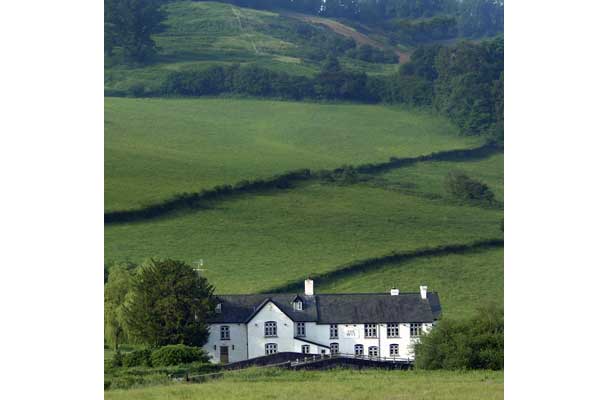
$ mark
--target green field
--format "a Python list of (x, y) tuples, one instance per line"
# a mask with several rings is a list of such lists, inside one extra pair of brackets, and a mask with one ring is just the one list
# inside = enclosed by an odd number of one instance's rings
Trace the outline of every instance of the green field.
[(399, 399), (458, 400), (503, 399), (503, 372), (482, 371), (462, 372), (441, 371), (437, 372), (367, 370), (363, 371), (347, 370), (339, 370), (320, 372), (251, 369), (243, 371), (228, 373), (224, 378), (200, 384), (175, 384), (127, 390), (110, 390), (105, 392), (105, 400), (200, 399), (242, 399), (246, 400), (261, 399), (303, 399), (310, 398), (352, 400), (357, 399)]
[(503, 154), (497, 154), (483, 160), (471, 161), (458, 163), (452, 162), (444, 162), (436, 161), (425, 163), (420, 163), (410, 167), (391, 171), (380, 176), (376, 183), (381, 186), (407, 193), (415, 193), (434, 198), (444, 196), (444, 179), (450, 170), (460, 170), (466, 172), (468, 176), (478, 179), (488, 185), (495, 195), (496, 200), (503, 202), (504, 191), (503, 184), (503, 178), (504, 158)]
[[(299, 33), (296, 27), (309, 24), (273, 12), (237, 7), (229, 4), (208, 2), (179, 1), (165, 5), (167, 16), (164, 32), (152, 36), (158, 47), (157, 59), (152, 64), (138, 67), (106, 64), (105, 69), (105, 89), (119, 93), (126, 93), (133, 85), (142, 85), (148, 90), (154, 91), (158, 89), (168, 73), (179, 70), (205, 68), (215, 65), (244, 64), (250, 63), (273, 70), (298, 75), (314, 75), (320, 68), (320, 60), (312, 60), (306, 55), (317, 50), (322, 43), (309, 41)], [(368, 63), (342, 57), (342, 64), (350, 70), (378, 74), (388, 74), (397, 71), (397, 65)], [(310, 25), (321, 31), (323, 37), (338, 35), (329, 29), (319, 25)]]
[[(290, 189), (244, 196), (218, 203), (206, 209), (186, 212), (161, 219), (105, 226), (105, 258), (107, 262), (127, 260), (141, 262), (151, 257), (180, 259), (190, 262), (204, 258), (207, 277), (220, 293), (249, 293), (264, 291), (337, 269), (352, 262), (383, 256), (394, 251), (406, 252), (452, 244), (464, 244), (501, 237), (502, 209), (458, 204), (444, 197), (443, 180), (449, 169), (460, 169), (489, 185), (501, 202), (503, 194), (502, 153), (479, 160), (454, 162), (424, 162), (374, 175), (364, 175), (360, 181), (346, 185), (311, 181)], [(105, 170), (105, 206), (107, 210), (134, 208), (185, 191), (195, 191), (221, 184), (270, 175), (297, 168), (331, 168), (343, 165), (386, 161), (390, 156), (407, 157), (443, 150), (474, 147), (482, 143), (477, 139), (458, 136), (446, 120), (420, 112), (383, 106), (326, 104), (224, 99), (107, 99), (106, 103)], [(491, 250), (468, 254), (423, 258), (374, 270), (360, 276), (346, 276), (316, 289), (323, 291), (387, 291), (392, 284), (413, 292), (421, 283), (440, 293), (447, 316), (467, 316), (479, 305), (478, 299), (502, 303), (502, 250)]]
[(155, 221), (105, 227), (105, 254), (108, 259), (139, 261), (151, 256), (183, 259), (189, 262), (202, 258), (206, 261), (206, 275), (220, 293), (251, 293), (305, 278), (307, 275), (329, 271), (354, 260), (375, 257), (394, 251), (407, 251), (446, 244), (465, 243), (502, 236), (500, 229), (501, 211), (453, 205), (364, 185), (338, 186), (311, 184), (298, 189), (276, 194), (261, 195), (225, 202), (215, 208)]
[(464, 318), (472, 316), (478, 306), (483, 306), (492, 303), (502, 306), (503, 298), (503, 249), (488, 249), (466, 254), (452, 254), (439, 257), (425, 257), (401, 263), (391, 263), (380, 269), (339, 279), (332, 283), (327, 283), (318, 288), (323, 292), (331, 293), (364, 292), (387, 292), (393, 285), (404, 292), (415, 292), (420, 285), (426, 284), (428, 289), (439, 293), (443, 308), (443, 315), (452, 318)]
[(482, 140), (457, 136), (455, 128), (444, 119), (427, 113), (377, 105), (344, 105), (255, 100), (213, 99), (139, 99), (105, 98), (105, 210), (134, 208), (150, 202), (160, 201), (178, 192), (197, 191), (225, 183), (232, 184), (244, 179), (263, 178), (288, 170), (300, 168), (320, 169), (337, 167), (346, 164), (387, 161), (390, 156), (402, 157), (428, 154), (435, 151), (472, 147), (480, 144)]

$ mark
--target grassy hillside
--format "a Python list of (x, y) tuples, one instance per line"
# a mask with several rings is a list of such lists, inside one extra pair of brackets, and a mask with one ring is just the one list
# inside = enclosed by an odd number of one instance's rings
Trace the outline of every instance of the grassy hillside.
[(485, 399), (490, 400), (503, 398), (503, 373), (487, 371), (455, 372), (442, 371), (438, 372), (388, 371), (368, 370), (364, 371), (340, 370), (318, 372), (314, 371), (301, 372), (266, 369), (253, 369), (227, 373), (224, 378), (200, 384), (177, 384), (128, 390), (110, 390), (105, 393), (105, 400), (117, 400), (122, 399), (135, 400), (170, 399), (260, 399), (271, 398), (304, 399), (312, 397), (349, 400), (358, 399), (437, 399), (454, 400)]
[[(238, 7), (223, 3), (180, 1), (165, 5), (167, 16), (164, 32), (153, 36), (159, 49), (158, 56), (153, 64), (140, 67), (107, 64), (105, 71), (105, 89), (116, 93), (128, 91), (131, 87), (141, 85), (148, 90), (157, 90), (168, 73), (172, 71), (193, 68), (204, 68), (215, 64), (250, 63), (271, 69), (301, 75), (312, 75), (319, 70), (322, 57), (314, 55), (322, 50), (325, 40), (333, 36), (343, 37), (321, 24), (289, 17), (271, 12)], [(394, 72), (398, 65), (358, 62), (354, 59), (342, 58), (342, 63), (350, 69), (376, 74), (384, 74)], [(308, 28), (315, 36), (307, 37), (306, 32)]]
[(473, 253), (463, 254), (453, 254), (437, 257), (425, 257), (401, 263), (391, 263), (379, 269), (342, 278), (334, 282), (321, 285), (318, 289), (323, 292), (339, 293), (352, 292), (385, 292), (394, 286), (405, 292), (412, 292), (417, 291), (420, 285), (426, 284), (428, 289), (439, 293), (444, 315), (453, 318), (460, 318), (472, 316), (477, 307), (492, 303), (503, 305), (503, 249), (485, 249)]
[(337, 167), (343, 165), (385, 161), (391, 156), (401, 157), (422, 155), (436, 151), (472, 147), (482, 142), (477, 139), (457, 136), (455, 128), (443, 118), (424, 113), (377, 105), (340, 105), (253, 100), (215, 99), (138, 99), (106, 98), (105, 103), (105, 210), (133, 208), (167, 198), (178, 192), (195, 191), (226, 183), (232, 184), (244, 179), (269, 176), (288, 170), (300, 168), (320, 169)]
[(503, 154), (496, 154), (484, 160), (457, 163), (451, 162), (436, 162), (422, 163), (406, 168), (399, 170), (394, 170), (380, 176), (377, 183), (381, 186), (407, 193), (415, 193), (433, 198), (444, 196), (444, 179), (450, 170), (460, 170), (466, 172), (468, 176), (475, 178), (487, 184), (494, 193), (495, 197), (498, 201), (503, 202), (504, 191), (503, 186), (503, 178), (504, 158)]
[[(207, 270), (205, 274), (221, 293), (248, 293), (268, 290), (302, 280), (307, 276), (333, 271), (353, 262), (379, 257), (395, 251), (406, 252), (452, 244), (464, 244), (501, 237), (502, 210), (458, 204), (445, 198), (443, 179), (450, 169), (461, 169), (490, 185), (501, 201), (503, 192), (502, 155), (498, 154), (480, 160), (453, 162), (424, 162), (379, 174), (363, 176), (357, 183), (327, 184), (313, 180), (291, 189), (244, 196), (219, 203), (210, 208), (143, 222), (105, 226), (105, 258), (108, 262), (126, 260), (140, 262), (150, 257), (170, 257), (192, 262), (203, 257)], [(251, 178), (268, 176), (287, 170), (305, 167), (316, 169), (387, 160), (391, 156), (403, 157), (480, 145), (480, 140), (458, 136), (446, 120), (423, 113), (382, 106), (324, 104), (224, 99), (123, 99), (107, 98), (106, 102), (105, 167), (105, 209), (124, 209), (163, 199), (177, 192), (192, 191)], [(320, 291), (387, 291), (392, 283), (412, 292), (421, 282), (440, 292), (448, 315), (463, 316), (475, 311), (476, 298), (502, 302), (502, 273), (501, 250), (463, 255), (417, 259), (397, 265), (393, 264), (360, 275), (345, 276), (336, 282), (325, 282)]]
[(325, 272), (355, 260), (376, 257), (394, 251), (409, 251), (422, 248), (501, 237), (500, 224), (502, 211), (452, 205), (364, 185), (332, 186), (312, 184), (297, 189), (275, 194), (254, 196), (222, 203), (218, 207), (156, 221), (105, 227), (105, 257), (114, 260), (130, 259), (138, 262), (149, 256), (179, 258), (190, 262), (202, 258), (206, 260), (207, 276), (219, 292), (248, 293), (265, 290), (297, 280), (304, 279), (307, 275)]

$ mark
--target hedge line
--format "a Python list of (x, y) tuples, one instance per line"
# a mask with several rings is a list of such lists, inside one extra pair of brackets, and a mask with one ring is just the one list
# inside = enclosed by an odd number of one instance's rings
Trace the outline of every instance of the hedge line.
[[(317, 280), (322, 284), (327, 284), (348, 276), (374, 270), (381, 268), (390, 263), (403, 261), (403, 262), (422, 257), (437, 256), (443, 256), (451, 254), (462, 254), (485, 249), (503, 247), (504, 243), (503, 239), (490, 239), (464, 244), (454, 244), (414, 250), (409, 252), (393, 252), (381, 256), (357, 261), (337, 267), (331, 271), (310, 277)], [(283, 293), (296, 292), (303, 289), (304, 279), (292, 282), (263, 291), (263, 293)]]
[(363, 174), (375, 174), (398, 168), (409, 166), (419, 162), (430, 161), (458, 161), (482, 159), (502, 151), (502, 147), (490, 143), (477, 148), (443, 151), (416, 157), (401, 158), (391, 157), (388, 162), (362, 164), (356, 167), (344, 166), (330, 170), (312, 171), (308, 169), (303, 169), (287, 172), (267, 179), (243, 180), (234, 185), (220, 185), (213, 188), (194, 193), (187, 193), (177, 194), (173, 197), (162, 202), (150, 205), (139, 209), (108, 212), (104, 214), (104, 224), (113, 224), (133, 222), (157, 218), (179, 211), (205, 208), (217, 201), (230, 199), (234, 197), (252, 193), (291, 188), (297, 182), (317, 179), (331, 181), (336, 176), (342, 175), (350, 169)]
[(162, 202), (150, 205), (143, 208), (131, 210), (107, 212), (104, 216), (104, 220), (106, 224), (131, 222), (155, 218), (177, 211), (185, 209), (196, 209), (207, 207), (208, 203), (216, 200), (229, 198), (243, 194), (254, 192), (263, 192), (276, 189), (283, 189), (290, 188), (294, 182), (310, 179), (311, 175), (310, 169), (302, 169), (289, 172), (266, 179), (246, 180), (241, 181), (233, 185), (220, 185), (213, 188), (195, 193), (187, 193), (177, 194), (173, 197)]

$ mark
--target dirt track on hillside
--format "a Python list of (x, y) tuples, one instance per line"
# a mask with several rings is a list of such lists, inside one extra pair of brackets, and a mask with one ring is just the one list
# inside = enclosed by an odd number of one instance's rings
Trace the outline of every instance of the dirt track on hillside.
[[(353, 28), (331, 19), (296, 13), (288, 13), (283, 13), (283, 15), (302, 20), (310, 23), (323, 25), (337, 33), (346, 37), (349, 37), (355, 40), (358, 44), (362, 45), (366, 44), (381, 49), (387, 48), (381, 42), (377, 41), (362, 33), (357, 31)], [(398, 56), (399, 64), (407, 63), (410, 59), (409, 53), (394, 49), (395, 54)]]

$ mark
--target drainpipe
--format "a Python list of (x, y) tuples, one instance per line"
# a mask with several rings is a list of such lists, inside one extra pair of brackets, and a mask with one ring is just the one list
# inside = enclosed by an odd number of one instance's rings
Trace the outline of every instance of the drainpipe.
[(245, 324), (246, 328), (246, 348), (247, 356), (246, 360), (250, 359), (249, 358), (249, 341), (248, 328), (248, 324)]
[(378, 324), (378, 331), (379, 329), (378, 336), (378, 358), (381, 358), (382, 349), (381, 348), (381, 330), (380, 328), (382, 324)]

